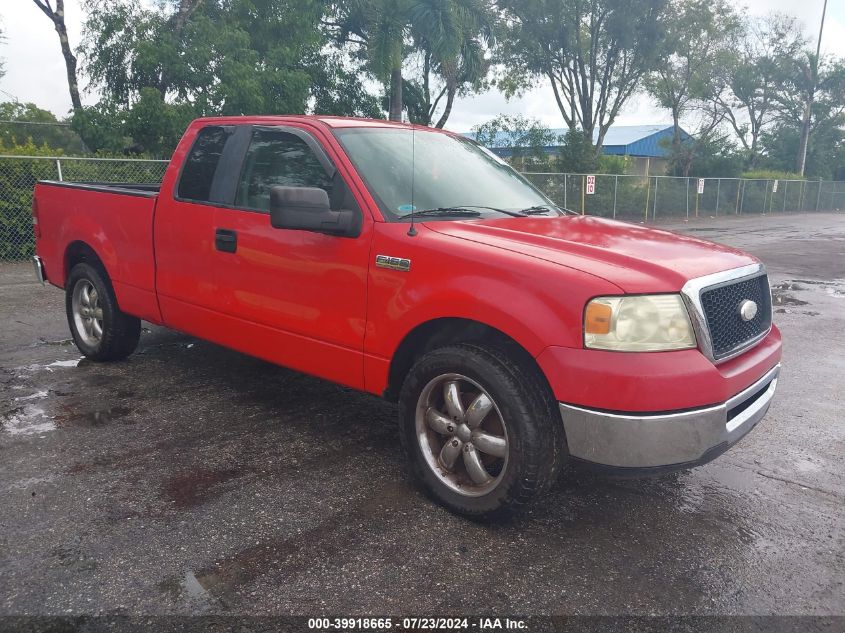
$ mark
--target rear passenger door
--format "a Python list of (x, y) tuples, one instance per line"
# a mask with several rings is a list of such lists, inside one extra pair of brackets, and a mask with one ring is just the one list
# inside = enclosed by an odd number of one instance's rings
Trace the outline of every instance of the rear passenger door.
[(367, 269), (373, 219), (362, 214), (362, 231), (357, 238), (332, 236), (308, 231), (273, 228), (270, 223), (270, 190), (272, 186), (317, 187), (327, 190), (334, 209), (347, 208), (361, 214), (359, 204), (319, 142), (303, 128), (291, 126), (254, 127), (250, 128), (232, 205), (215, 209), (215, 231), (231, 236), (232, 248), (215, 250), (213, 258), (217, 308), (245, 332), (260, 339), (264, 355), (283, 365), (356, 387), (362, 386)]

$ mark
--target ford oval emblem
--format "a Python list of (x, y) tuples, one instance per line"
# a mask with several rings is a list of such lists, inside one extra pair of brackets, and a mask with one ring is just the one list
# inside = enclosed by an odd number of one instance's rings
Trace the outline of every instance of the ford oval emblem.
[(758, 309), (757, 303), (751, 300), (746, 300), (741, 302), (739, 306), (739, 313), (743, 321), (751, 321), (757, 315)]

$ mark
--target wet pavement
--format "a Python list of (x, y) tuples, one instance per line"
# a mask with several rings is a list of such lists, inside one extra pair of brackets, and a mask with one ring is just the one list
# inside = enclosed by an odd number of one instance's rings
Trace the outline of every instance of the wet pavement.
[(146, 323), (138, 352), (125, 362), (98, 365), (83, 360), (68, 339), (62, 291), (34, 283), (29, 265), (0, 264), (0, 614), (300, 614), (304, 615), (599, 614), (845, 614), (845, 215), (819, 215), (708, 220), (671, 227), (749, 250), (768, 263), (775, 299), (775, 318), (785, 341), (782, 379), (770, 414), (746, 439), (716, 461), (692, 471), (656, 479), (624, 480), (569, 469), (552, 493), (528, 515), (504, 524), (483, 525), (455, 517), (428, 500), (406, 476), (395, 433), (396, 408), (378, 399), (308, 377)]

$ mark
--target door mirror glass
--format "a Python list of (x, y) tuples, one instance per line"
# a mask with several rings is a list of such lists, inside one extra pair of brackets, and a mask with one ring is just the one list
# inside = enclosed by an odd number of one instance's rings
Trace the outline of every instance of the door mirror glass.
[(311, 231), (346, 237), (357, 237), (361, 230), (359, 214), (349, 209), (332, 210), (327, 192), (323, 189), (314, 187), (271, 186), (270, 191), (270, 215), (271, 225), (275, 228)]

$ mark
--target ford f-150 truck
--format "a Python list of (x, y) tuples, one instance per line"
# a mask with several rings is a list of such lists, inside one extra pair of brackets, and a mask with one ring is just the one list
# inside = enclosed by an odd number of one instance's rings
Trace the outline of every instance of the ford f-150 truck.
[(123, 359), (138, 346), (142, 318), (293, 369), (398, 401), (400, 441), (414, 473), (436, 499), (458, 513), (485, 518), (521, 509), (547, 489), (566, 460), (578, 460), (638, 474), (688, 468), (715, 458), (747, 433), (766, 415), (780, 372), (781, 336), (772, 322), (771, 294), (764, 265), (741, 251), (664, 231), (569, 212), (557, 206), (501, 160), (472, 141), (449, 132), (382, 121), (328, 117), (276, 116), (199, 119), (191, 124), (175, 152), (160, 186), (45, 181), (35, 185), (36, 275), (65, 290), (67, 318), (74, 341), (84, 355), (98, 361)]

